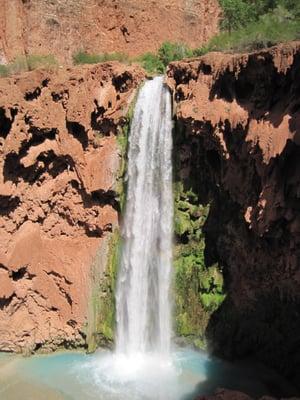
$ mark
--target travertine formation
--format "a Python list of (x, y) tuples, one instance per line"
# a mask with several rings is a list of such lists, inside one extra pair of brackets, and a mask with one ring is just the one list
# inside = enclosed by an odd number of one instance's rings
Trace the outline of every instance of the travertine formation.
[(177, 122), (177, 135), (181, 136), (181, 142), (179, 146), (181, 175), (199, 195), (202, 203), (211, 203), (209, 216), (204, 228), (206, 236), (206, 247), (205, 254), (207, 265), (219, 262), (223, 269), (227, 298), (210, 322), (206, 333), (213, 351), (231, 358), (252, 355), (277, 369), (298, 384), (300, 380), (300, 356), (299, 343), (300, 321), (299, 309), (300, 303), (300, 146), (300, 80), (300, 42), (296, 42), (251, 54), (239, 55), (212, 53), (201, 58), (172, 63), (168, 71), (168, 82), (173, 91)]
[(30, 351), (42, 348), (52, 349), (86, 344), (86, 327), (88, 320), (88, 304), (91, 292), (92, 278), (91, 268), (97, 252), (118, 223), (119, 200), (117, 196), (118, 177), (121, 159), (121, 152), (118, 142), (118, 131), (125, 124), (128, 108), (144, 75), (138, 67), (110, 63), (49, 73), (38, 71), (0, 81), (0, 305), (0, 351)]
[(114, 52), (122, 52), (134, 56), (150, 51), (156, 51), (163, 41), (183, 42), (193, 47), (198, 47), (218, 31), (218, 23), (220, 11), (217, 0), (191, 0), (187, 1), (173, 0), (57, 0), (0, 0), (0, 61), (11, 61), (14, 57), (26, 54), (54, 54), (61, 63), (70, 63), (72, 59), (72, 54), (82, 50), (93, 53)]

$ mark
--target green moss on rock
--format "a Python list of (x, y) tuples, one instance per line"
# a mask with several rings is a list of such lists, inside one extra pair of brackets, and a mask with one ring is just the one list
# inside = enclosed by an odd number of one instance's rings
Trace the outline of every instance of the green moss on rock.
[(174, 185), (174, 227), (176, 242), (174, 253), (174, 268), (175, 272), (174, 283), (175, 311), (175, 328), (177, 336), (184, 337), (186, 341), (197, 347), (205, 348), (205, 331), (211, 315), (220, 305), (223, 301), (225, 297), (223, 289), (223, 278), (221, 270), (217, 264), (208, 267), (205, 265), (204, 254), (205, 244), (203, 230), (203, 226), (206, 220), (210, 207), (199, 204), (198, 196), (191, 189), (185, 190), (182, 182), (176, 182)]
[(121, 214), (123, 212), (126, 204), (127, 183), (125, 179), (125, 175), (127, 170), (127, 165), (128, 161), (127, 159), (129, 134), (130, 128), (134, 113), (134, 110), (137, 98), (138, 90), (137, 90), (135, 95), (129, 106), (124, 120), (122, 126), (118, 127), (117, 141), (119, 149), (119, 153), (121, 158), (121, 163), (117, 178), (116, 179), (116, 189), (117, 197), (119, 201)]
[[(115, 295), (117, 272), (120, 260), (121, 246), (121, 237), (118, 227), (111, 234), (103, 238), (92, 268), (92, 274), (91, 279), (92, 285), (88, 321), (86, 329), (88, 352), (93, 352), (98, 347), (111, 347), (114, 341), (115, 323)], [(136, 91), (136, 95), (131, 101), (125, 117), (118, 127), (117, 141), (120, 159), (120, 165), (116, 180), (115, 193), (120, 206), (120, 212), (122, 213), (124, 209), (126, 200), (126, 186), (125, 175), (127, 167), (127, 161), (128, 141), (130, 126), (133, 116), (138, 91)]]
[(92, 294), (90, 302), (89, 322), (87, 334), (88, 352), (93, 352), (98, 347), (111, 347), (114, 341), (115, 321), (115, 293), (117, 273), (117, 269), (119, 264), (120, 254), (120, 237), (119, 230), (117, 229), (106, 239), (100, 248), (93, 267), (92, 288)]

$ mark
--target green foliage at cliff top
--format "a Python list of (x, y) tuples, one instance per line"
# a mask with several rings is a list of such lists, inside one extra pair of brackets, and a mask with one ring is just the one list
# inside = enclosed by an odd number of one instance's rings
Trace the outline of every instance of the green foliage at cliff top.
[(194, 51), (194, 55), (202, 55), (211, 51), (232, 51), (236, 52), (257, 50), (283, 42), (300, 39), (300, 2), (297, 0), (219, 0), (223, 13), (220, 25), (222, 30), (220, 34), (215, 36), (204, 46)]
[(221, 28), (226, 31), (231, 31), (246, 27), (250, 23), (257, 21), (264, 15), (272, 13), (277, 9), (284, 9), (289, 12), (291, 17), (296, 18), (300, 18), (300, 4), (299, 0), (218, 0), (222, 9)]
[(80, 51), (73, 55), (73, 61), (75, 65), (82, 64), (92, 64), (113, 61), (118, 61), (124, 63), (131, 63), (135, 62), (140, 64), (149, 74), (163, 74), (168, 64), (172, 61), (179, 60), (184, 58), (193, 56), (193, 51), (186, 46), (185, 44), (181, 43), (164, 42), (160, 47), (156, 53), (148, 52), (137, 57), (133, 58), (123, 53), (113, 53), (91, 54), (84, 51)]

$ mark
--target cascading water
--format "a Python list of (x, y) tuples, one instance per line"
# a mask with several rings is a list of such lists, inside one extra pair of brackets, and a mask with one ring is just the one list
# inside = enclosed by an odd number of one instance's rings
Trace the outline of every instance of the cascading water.
[(172, 162), (171, 158), (172, 142), (172, 121), (170, 92), (163, 86), (163, 77), (157, 77), (152, 80), (146, 82), (140, 91), (136, 105), (129, 139), (128, 170), (128, 193), (123, 232), (124, 244), (119, 274), (116, 299), (117, 311), (117, 342), (116, 351), (130, 356), (152, 352), (168, 356), (170, 349), (170, 340), (171, 334), (169, 290), (171, 273), (173, 204), (172, 193)]

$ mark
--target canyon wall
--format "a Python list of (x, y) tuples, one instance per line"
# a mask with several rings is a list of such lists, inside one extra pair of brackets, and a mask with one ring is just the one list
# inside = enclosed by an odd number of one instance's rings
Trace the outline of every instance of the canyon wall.
[(204, 227), (206, 247), (205, 252), (206, 267), (218, 263), (223, 272), (226, 299), (211, 317), (206, 332), (208, 343), (213, 352), (231, 359), (252, 356), (277, 369), (296, 384), (300, 382), (300, 348), (299, 343), (300, 321), (300, 160), (300, 80), (300, 42), (295, 42), (251, 54), (239, 55), (212, 53), (197, 59), (171, 63), (168, 70), (168, 83), (173, 92), (176, 122), (175, 134), (176, 144), (175, 152), (179, 154), (179, 173), (186, 190), (191, 190), (196, 193), (201, 204), (210, 204), (210, 211)]
[(0, 0), (1, 13), (0, 18), (0, 63), (11, 61), (17, 56), (28, 54), (54, 54), (61, 64), (72, 62), (72, 54), (82, 50), (93, 53), (114, 52), (122, 52), (134, 56), (150, 51), (156, 51), (163, 41), (183, 42), (192, 47), (198, 47), (216, 33), (218, 29), (219, 9), (217, 0), (202, 1), (192, 0), (181, 1), (177, 0), (154, 0), (150, 2), (145, 0), (51, 0)]
[[(102, 65), (50, 72), (36, 71), (19, 76), (0, 80), (0, 321), (0, 351), (30, 352), (36, 350), (52, 350), (58, 347), (86, 346), (96, 332), (93, 312), (99, 312), (100, 305), (105, 303), (109, 287), (104, 285), (95, 295), (94, 286), (107, 275), (111, 262), (110, 250), (118, 224), (118, 215), (122, 199), (122, 169), (126, 140), (124, 130), (128, 122), (127, 115), (129, 106), (135, 96), (136, 88), (145, 76), (140, 68), (108, 63)], [(100, 311), (103, 318), (105, 310)]]

